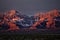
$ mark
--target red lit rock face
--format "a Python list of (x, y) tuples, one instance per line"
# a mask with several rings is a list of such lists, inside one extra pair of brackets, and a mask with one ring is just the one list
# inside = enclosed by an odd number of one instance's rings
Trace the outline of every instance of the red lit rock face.
[(14, 30), (12, 31), (16, 30), (19, 30), (18, 26), (15, 26), (17, 25), (11, 22), (10, 22), (7, 24), (11, 27), (7, 30)]
[(33, 27), (37, 27), (35, 26), (40, 25), (40, 23), (44, 21), (45, 19), (45, 18), (49, 21), (47, 22), (46, 23), (46, 28), (57, 28), (55, 26), (55, 22), (54, 17), (58, 17), (60, 14), (59, 15), (58, 10), (53, 10), (48, 12), (47, 11), (44, 15), (43, 13), (39, 14), (38, 13), (34, 16), (36, 17), (36, 16), (40, 17), (39, 21), (35, 22), (32, 26)]
[[(58, 21), (60, 23), (60, 20), (56, 19), (56, 17), (59, 17), (60, 15), (58, 10), (53, 10), (45, 13), (37, 13), (33, 18), (36, 19), (38, 17), (39, 19), (37, 19), (37, 21), (34, 20), (32, 20), (35, 21), (33, 24), (29, 27), (30, 29), (37, 29), (36, 27), (39, 25), (39, 27), (46, 27), (46, 29), (49, 29), (50, 28), (50, 29), (54, 29), (58, 27), (56, 26), (56, 21)], [(23, 28), (23, 26), (20, 24), (25, 23), (25, 22), (21, 22), (26, 20), (24, 20), (24, 17), (23, 18), (20, 18), (20, 17), (16, 16), (16, 11), (15, 10), (12, 10), (8, 12), (5, 12), (4, 16), (2, 16), (2, 14), (0, 14), (1, 16), (0, 16), (0, 30), (1, 28), (4, 29), (2, 28), (2, 24), (5, 24), (6, 23), (7, 25), (9, 25), (9, 28), (6, 29), (6, 30), (13, 30), (14, 31), (14, 30), (20, 30), (20, 27), (22, 27)], [(15, 24), (16, 21), (18, 21), (19, 24), (18, 24), (18, 27), (17, 24)], [(28, 25), (28, 22), (26, 22), (26, 25)], [(6, 27), (6, 26), (3, 26), (3, 27)], [(31, 21), (31, 20), (30, 20)], [(25, 25), (25, 24), (24, 24)], [(58, 25), (58, 24), (57, 24)], [(59, 26), (60, 26), (60, 25)], [(28, 28), (28, 27), (27, 28)]]

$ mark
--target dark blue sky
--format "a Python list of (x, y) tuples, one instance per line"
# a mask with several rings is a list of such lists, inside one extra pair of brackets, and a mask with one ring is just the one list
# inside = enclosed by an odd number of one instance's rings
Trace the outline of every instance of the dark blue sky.
[(2, 12), (13, 9), (18, 10), (20, 11), (21, 9), (22, 14), (32, 15), (36, 13), (37, 12), (44, 12), (55, 9), (60, 9), (60, 0), (0, 0), (0, 12)]

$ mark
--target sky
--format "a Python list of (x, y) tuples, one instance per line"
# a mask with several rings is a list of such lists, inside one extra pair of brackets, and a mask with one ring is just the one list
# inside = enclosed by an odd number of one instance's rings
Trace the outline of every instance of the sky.
[(38, 12), (45, 12), (55, 9), (59, 9), (60, 11), (60, 0), (0, 0), (0, 12), (3, 12), (14, 9), (19, 11), (20, 12), (22, 13), (20, 14), (32, 15), (36, 14)]

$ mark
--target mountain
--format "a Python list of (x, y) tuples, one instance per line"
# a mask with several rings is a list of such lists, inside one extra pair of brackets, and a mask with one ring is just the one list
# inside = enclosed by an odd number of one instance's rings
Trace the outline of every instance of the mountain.
[(35, 29), (33, 28), (40, 29), (53, 29), (60, 28), (60, 11), (58, 10), (53, 10), (48, 12), (42, 13), (36, 13), (36, 15), (30, 16), (26, 15), (22, 15), (22, 13), (18, 13), (20, 12), (15, 10), (11, 10), (7, 12), (6, 12), (2, 15), (1, 13), (0, 16), (1, 14), (0, 19), (0, 30), (20, 30), (22, 28)]

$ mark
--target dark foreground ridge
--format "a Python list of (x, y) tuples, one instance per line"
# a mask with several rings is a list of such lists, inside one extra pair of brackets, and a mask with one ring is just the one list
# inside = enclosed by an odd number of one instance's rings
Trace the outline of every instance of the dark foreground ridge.
[(18, 30), (12, 31), (13, 30), (7, 31), (0, 32), (0, 34), (22, 34), (20, 35), (26, 34), (24, 35), (30, 34), (34, 34), (32, 35), (36, 34), (38, 35), (41, 34), (54, 34), (52, 35), (56, 34), (60, 34), (60, 28), (59, 30), (57, 29), (53, 30), (49, 29), (32, 29), (34, 30), (30, 29), (20, 29), (22, 30)]
[(43, 31), (43, 29), (35, 30), (30, 30), (26, 31), (22, 29), (19, 31), (15, 31), (11, 32), (13, 31), (8, 32), (4, 32), (0, 33), (0, 40), (60, 40), (60, 30), (48, 30), (44, 29)]

